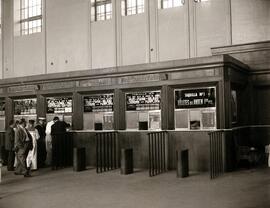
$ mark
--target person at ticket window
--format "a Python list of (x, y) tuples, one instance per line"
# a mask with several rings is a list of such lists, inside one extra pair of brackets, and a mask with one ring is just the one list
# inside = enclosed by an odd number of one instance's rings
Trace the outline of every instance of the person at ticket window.
[(52, 144), (51, 129), (52, 125), (56, 122), (55, 117), (53, 120), (48, 122), (46, 126), (46, 130), (45, 131), (46, 135), (45, 139), (46, 147), (47, 156), (46, 157), (46, 165), (51, 165), (52, 159)]

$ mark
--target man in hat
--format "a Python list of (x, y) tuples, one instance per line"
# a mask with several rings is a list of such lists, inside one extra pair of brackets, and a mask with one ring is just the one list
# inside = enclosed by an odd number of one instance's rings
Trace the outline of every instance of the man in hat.
[(15, 132), (15, 150), (17, 159), (17, 163), (15, 171), (16, 176), (17, 175), (24, 175), (24, 177), (30, 177), (29, 170), (26, 166), (26, 158), (28, 154), (28, 153), (33, 147), (32, 142), (32, 138), (30, 134), (26, 128), (26, 123), (25, 119), (21, 119), (19, 122), (18, 128)]

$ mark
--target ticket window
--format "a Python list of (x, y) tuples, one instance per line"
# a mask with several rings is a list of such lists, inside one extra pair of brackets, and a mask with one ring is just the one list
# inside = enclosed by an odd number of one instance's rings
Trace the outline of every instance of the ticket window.
[(0, 131), (4, 131), (5, 129), (5, 102), (4, 100), (0, 100)]
[(64, 121), (70, 125), (71, 127), (72, 125), (72, 98), (66, 97), (52, 97), (46, 99), (47, 103), (47, 112), (46, 116), (47, 122), (52, 121), (54, 117), (58, 116), (60, 120)]
[(114, 129), (114, 125), (113, 104), (113, 94), (98, 94), (100, 95), (96, 95), (84, 96), (84, 108), (83, 121), (84, 129), (87, 130), (112, 130)]
[(28, 98), (26, 99), (16, 99), (13, 101), (14, 105), (14, 120), (19, 120), (23, 118), (25, 119), (28, 124), (29, 120), (33, 120), (36, 121), (37, 119), (37, 113), (36, 115), (37, 107), (37, 99), (35, 98)]
[(126, 129), (129, 130), (160, 130), (161, 128), (161, 112), (160, 108), (161, 98), (160, 94), (161, 95), (160, 91), (150, 91), (146, 92), (138, 92), (126, 93)]
[(215, 103), (216, 98), (215, 87), (207, 87), (209, 88), (191, 89), (179, 89), (175, 90), (175, 129), (182, 130), (207, 130), (216, 129), (216, 101)]

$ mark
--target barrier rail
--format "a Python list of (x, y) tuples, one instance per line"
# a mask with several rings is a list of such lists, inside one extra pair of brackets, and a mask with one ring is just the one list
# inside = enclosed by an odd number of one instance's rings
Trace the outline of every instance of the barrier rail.
[(161, 132), (154, 132), (148, 133), (149, 147), (149, 176), (151, 177), (162, 173), (167, 171), (168, 169), (168, 136), (167, 132), (163, 131)]
[(119, 168), (119, 155), (118, 140), (118, 136), (117, 132), (100, 132), (96, 133), (96, 173), (100, 173), (108, 171)]
[(225, 170), (225, 138), (224, 131), (220, 130), (218, 131), (209, 132), (210, 142), (210, 178), (213, 179), (223, 174)]

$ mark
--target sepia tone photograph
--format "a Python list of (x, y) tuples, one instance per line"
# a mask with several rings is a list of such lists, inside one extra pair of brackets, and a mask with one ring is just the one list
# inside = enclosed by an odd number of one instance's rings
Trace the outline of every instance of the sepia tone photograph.
[(0, 0), (0, 208), (234, 208), (270, 208), (270, 0)]

